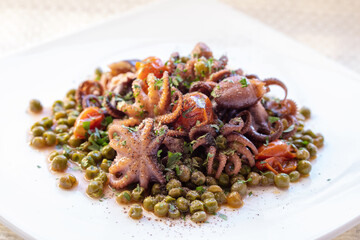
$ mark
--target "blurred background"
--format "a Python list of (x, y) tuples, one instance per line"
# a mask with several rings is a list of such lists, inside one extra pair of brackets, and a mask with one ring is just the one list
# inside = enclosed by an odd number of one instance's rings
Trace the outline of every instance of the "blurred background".
[[(360, 0), (303, 0), (299, 1), (289, 0), (218, 0), (229, 5), (241, 12), (256, 19), (325, 55), (343, 65), (355, 71), (360, 73)], [(93, 24), (108, 20), (120, 15), (126, 11), (158, 0), (32, 0), (0, 0), (0, 58), (20, 49), (34, 45), (87, 27)], [(360, 239), (360, 225), (335, 238), (337, 240), (347, 240)], [(0, 240), (7, 239), (17, 240), (22, 239), (7, 228), (0, 224)]]

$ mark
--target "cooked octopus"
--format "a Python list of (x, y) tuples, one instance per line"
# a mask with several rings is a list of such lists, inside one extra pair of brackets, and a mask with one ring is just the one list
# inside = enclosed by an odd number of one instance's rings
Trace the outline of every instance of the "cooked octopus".
[(137, 130), (130, 129), (118, 122), (114, 122), (109, 129), (110, 146), (117, 152), (117, 156), (109, 169), (110, 178), (109, 179), (110, 186), (116, 189), (123, 188), (129, 184), (138, 181), (141, 187), (147, 188), (150, 181), (155, 181), (161, 183), (165, 183), (165, 179), (159, 166), (157, 161), (156, 154), (166, 135), (168, 129), (167, 126), (161, 126), (155, 125), (155, 121), (151, 118), (147, 118), (142, 121)]

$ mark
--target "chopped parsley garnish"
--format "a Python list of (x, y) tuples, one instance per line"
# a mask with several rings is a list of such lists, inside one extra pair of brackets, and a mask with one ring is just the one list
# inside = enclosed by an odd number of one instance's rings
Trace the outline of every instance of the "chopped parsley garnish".
[(239, 82), (240, 82), (242, 88), (249, 86), (248, 85), (247, 79), (246, 78), (242, 78)]
[(167, 169), (174, 169), (176, 165), (177, 162), (181, 159), (182, 155), (182, 154), (178, 152), (174, 153), (173, 153), (169, 151), (168, 152), (168, 158), (166, 166)]
[(203, 186), (198, 186), (197, 188), (196, 186), (196, 191), (200, 193), (201, 194), (203, 194), (205, 192), (205, 188), (204, 190)]
[(125, 140), (121, 142), (121, 145), (124, 146), (126, 145), (126, 140)]
[(163, 150), (158, 150), (157, 152), (157, 156), (159, 159)]
[(123, 192), (125, 193), (123, 194), (127, 201), (131, 201), (131, 197), (127, 192)]
[(220, 213), (217, 214), (218, 217), (223, 219), (223, 220), (227, 221), (228, 217), (224, 214)]
[(82, 127), (86, 130), (89, 130), (90, 128), (90, 121), (84, 121), (82, 125), (84, 126)]
[(295, 125), (293, 124), (285, 130), (283, 131), (284, 133), (291, 132), (293, 129), (294, 131)]
[(271, 124), (275, 122), (279, 121), (279, 117), (269, 116), (268, 119)]
[(187, 115), (189, 113), (194, 109), (194, 106), (192, 106), (192, 107), (183, 112), (182, 115), (183, 118), (188, 118)]

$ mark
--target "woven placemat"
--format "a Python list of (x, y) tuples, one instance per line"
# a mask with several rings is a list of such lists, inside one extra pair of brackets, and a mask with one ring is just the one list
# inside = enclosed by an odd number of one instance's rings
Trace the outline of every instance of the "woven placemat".
[[(360, 73), (360, 0), (303, 0), (299, 1), (279, 0), (244, 0), (240, 1), (234, 0), (221, 0), (242, 12), (266, 24), (311, 47), (344, 65)], [(116, 16), (131, 8), (153, 1), (140, 0), (24, 0), (0, 0), (0, 57), (15, 50), (52, 38), (76, 31), (94, 23)], [(334, 239), (338, 240), (349, 240), (360, 239), (360, 224)], [(0, 240), (6, 239), (17, 240), (22, 239), (0, 223)]]

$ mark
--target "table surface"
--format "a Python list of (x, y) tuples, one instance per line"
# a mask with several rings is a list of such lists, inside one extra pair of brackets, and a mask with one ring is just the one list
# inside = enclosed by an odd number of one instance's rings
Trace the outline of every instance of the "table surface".
[[(300, 1), (274, 0), (270, 1), (266, 0), (219, 0), (230, 5), (236, 9), (307, 45), (345, 66), (360, 73), (360, 23), (360, 0), (345, 0), (341, 1), (333, 0), (304, 0)], [(149, 3), (156, 0), (79, 0), (75, 1), (71, 0), (0, 0), (0, 57), (22, 48), (30, 46), (52, 38), (76, 31), (92, 24), (112, 18), (132, 8)], [(360, 239), (360, 224), (334, 239), (339, 240), (347, 240)], [(0, 224), (0, 240), (6, 239), (17, 240), (23, 239), (6, 227)]]

